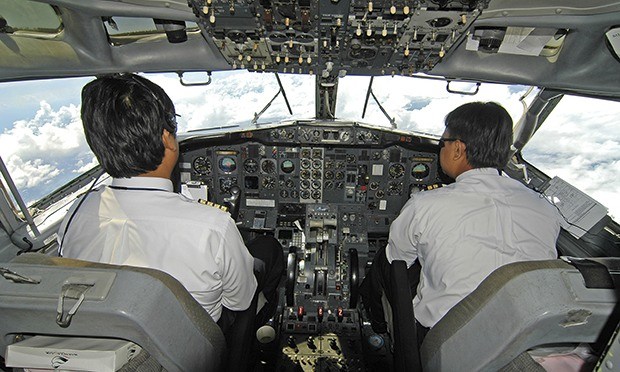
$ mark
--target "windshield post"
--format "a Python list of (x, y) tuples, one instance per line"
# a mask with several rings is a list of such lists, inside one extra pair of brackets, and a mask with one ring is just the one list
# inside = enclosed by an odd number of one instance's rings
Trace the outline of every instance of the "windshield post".
[(541, 89), (532, 102), (527, 110), (516, 124), (514, 130), (515, 131), (513, 144), (514, 148), (513, 154), (520, 152), (559, 102), (563, 95), (563, 94), (545, 89)]
[(316, 74), (316, 95), (315, 99), (316, 111), (316, 119), (335, 119), (335, 114), (338, 85), (339, 76), (332, 74), (331, 75), (333, 63), (328, 62), (327, 67), (323, 72), (323, 74)]
[[(0, 171), (10, 191), (11, 195), (19, 207), (25, 219), (35, 235), (39, 237), (40, 233), (29, 211), (17, 189), (1, 156), (0, 157)], [(0, 208), (0, 212), (2, 215), (2, 221), (7, 223), (10, 225), (11, 233), (15, 231), (21, 224), (14, 220), (14, 212), (12, 208), (7, 208), (11, 205), (8, 203), (9, 197), (7, 194), (3, 195), (7, 202), (5, 207), (4, 203)]]

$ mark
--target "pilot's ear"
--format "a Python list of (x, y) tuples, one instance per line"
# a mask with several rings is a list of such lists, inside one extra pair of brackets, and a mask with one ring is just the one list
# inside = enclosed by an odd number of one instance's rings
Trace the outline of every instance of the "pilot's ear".
[(163, 131), (162, 137), (162, 141), (164, 145), (165, 148), (172, 151), (176, 151), (178, 146), (178, 143), (174, 134), (170, 133), (165, 128)]
[(453, 159), (456, 160), (461, 160), (459, 159), (467, 160), (466, 151), (466, 145), (463, 141), (458, 140), (454, 142), (453, 151)]

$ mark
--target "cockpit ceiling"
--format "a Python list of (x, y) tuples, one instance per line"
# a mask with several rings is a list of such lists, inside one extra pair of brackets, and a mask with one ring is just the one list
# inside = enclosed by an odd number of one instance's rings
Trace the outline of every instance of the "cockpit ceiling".
[[(615, 1), (503, 0), (320, 0), (263, 0), (241, 1), (220, 0), (158, 1), (153, 0), (103, 1), (62, 0), (35, 2), (24, 0), (0, 0), (0, 80), (34, 79), (44, 77), (77, 76), (126, 71), (156, 72), (171, 71), (211, 71), (241, 69), (258, 72), (298, 73), (318, 75), (327, 80), (348, 75), (431, 75), (454, 79), (542, 86), (563, 91), (619, 98), (620, 64), (604, 34), (619, 24), (620, 2)], [(53, 33), (43, 18), (40, 27), (23, 25), (11, 12), (31, 3), (49, 7), (42, 13), (62, 21)], [(112, 32), (122, 18), (142, 18), (152, 25), (151, 29), (126, 33)]]

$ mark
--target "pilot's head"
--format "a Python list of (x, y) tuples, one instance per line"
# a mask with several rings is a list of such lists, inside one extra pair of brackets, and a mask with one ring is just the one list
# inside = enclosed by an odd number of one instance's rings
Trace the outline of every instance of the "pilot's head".
[(462, 105), (448, 114), (445, 119), (446, 128), (440, 142), (440, 161), (443, 171), (448, 175), (454, 178), (468, 169), (488, 167), (499, 169), (503, 169), (509, 159), (512, 140), (512, 119), (506, 110), (499, 104), (492, 102), (473, 102)]
[(132, 74), (124, 74), (101, 77), (87, 84), (82, 91), (82, 99), (81, 116), (87, 141), (104, 170), (114, 178), (124, 178), (147, 174), (156, 170), (163, 164), (175, 163), (178, 156), (178, 147), (175, 136), (177, 127), (173, 102), (161, 87), (140, 76)]

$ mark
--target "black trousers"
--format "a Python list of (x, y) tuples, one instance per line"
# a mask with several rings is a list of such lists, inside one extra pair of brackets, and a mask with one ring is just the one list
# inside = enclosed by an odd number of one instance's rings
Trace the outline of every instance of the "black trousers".
[[(221, 316), (217, 323), (223, 331), (227, 343), (226, 372), (248, 371), (252, 369), (255, 357), (253, 353), (253, 345), (256, 341), (255, 333), (257, 329), (266, 323), (274, 314), (277, 309), (278, 299), (278, 285), (285, 271), (285, 264), (283, 250), (278, 240), (271, 236), (265, 236), (261, 235), (246, 243), (246, 247), (255, 259), (254, 274), (258, 282), (258, 286), (249, 308), (243, 311), (233, 311), (223, 307)], [(256, 311), (258, 298), (261, 291), (268, 301), (258, 313)]]
[[(278, 287), (281, 279), (285, 271), (285, 261), (282, 247), (278, 240), (271, 236), (265, 235), (261, 235), (246, 243), (249, 252), (255, 259), (254, 272), (258, 285), (255, 294), (254, 302), (257, 301), (258, 295), (262, 292), (268, 302), (265, 305), (256, 315), (254, 319), (254, 328), (257, 328), (265, 324), (274, 314), (277, 308), (278, 296)], [(242, 312), (234, 311), (228, 309), (224, 307), (220, 318), (217, 322), (225, 333), (229, 330), (232, 325)]]
[(254, 273), (258, 283), (257, 293), (262, 292), (268, 302), (264, 306), (257, 315), (256, 322), (258, 326), (264, 325), (274, 314), (276, 310), (278, 302), (278, 287), (286, 268), (283, 249), (279, 241), (272, 236), (265, 235), (261, 235), (248, 242), (246, 245), (250, 253), (255, 259)]
[[(387, 333), (387, 328), (381, 298), (384, 292), (389, 302), (393, 298), (392, 289), (390, 285), (390, 272), (391, 266), (386, 256), (384, 247), (377, 251), (370, 268), (360, 286), (360, 292), (364, 306), (370, 318), (373, 330), (378, 333)], [(420, 277), (421, 266), (417, 260), (407, 271), (408, 277), (408, 285), (410, 286), (412, 297), (415, 297)], [(419, 347), (429, 329), (416, 322), (418, 345)]]

